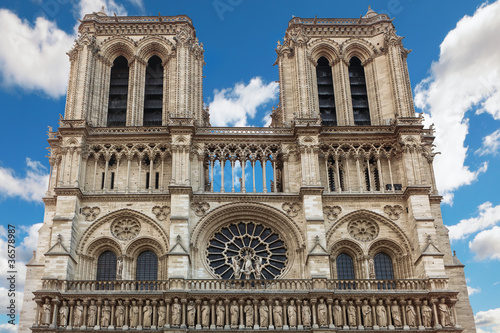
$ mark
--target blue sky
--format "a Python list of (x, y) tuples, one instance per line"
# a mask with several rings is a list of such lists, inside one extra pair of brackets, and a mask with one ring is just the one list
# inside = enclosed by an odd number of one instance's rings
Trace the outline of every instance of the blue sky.
[[(436, 150), (443, 153), (435, 158), (436, 175), (440, 192), (445, 198), (442, 208), (445, 224), (451, 228), (452, 248), (466, 267), (471, 303), (481, 332), (500, 332), (500, 213), (499, 178), (500, 118), (500, 7), (499, 1), (455, 0), (430, 1), (426, 0), (316, 1), (204, 0), (200, 1), (94, 0), (1, 0), (0, 6), (0, 130), (3, 146), (0, 156), (0, 207), (3, 229), (10, 223), (17, 226), (19, 287), (22, 291), (24, 269), (21, 264), (28, 261), (36, 243), (36, 231), (43, 218), (43, 197), (48, 170), (46, 133), (48, 125), (57, 128), (58, 115), (64, 112), (65, 98), (69, 61), (65, 54), (71, 47), (78, 18), (105, 5), (109, 13), (136, 15), (170, 15), (187, 14), (192, 18), (200, 41), (204, 43), (205, 57), (204, 102), (210, 106), (213, 125), (224, 126), (244, 125), (261, 126), (266, 125), (271, 107), (277, 104), (277, 68), (274, 64), (276, 41), (282, 39), (288, 22), (293, 15), (303, 17), (357, 17), (365, 14), (369, 4), (378, 13), (386, 13), (393, 18), (398, 34), (404, 37), (405, 47), (413, 50), (407, 59), (417, 110), (425, 112), (427, 125), (434, 123), (437, 131)], [(5, 230), (0, 230), (1, 255), (0, 272), (5, 272)], [(15, 330), (7, 325), (2, 314), (0, 324), (0, 331), (10, 332)], [(0, 273), (0, 293), (5, 294), (5, 273)], [(0, 297), (0, 307), (4, 308), (5, 297)]]

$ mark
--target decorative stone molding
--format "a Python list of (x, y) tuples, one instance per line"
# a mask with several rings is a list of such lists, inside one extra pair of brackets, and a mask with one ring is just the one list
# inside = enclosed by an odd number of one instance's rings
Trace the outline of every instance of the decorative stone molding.
[(197, 216), (201, 217), (205, 215), (210, 208), (210, 204), (207, 202), (193, 202), (191, 205), (191, 207), (194, 211)]
[(384, 208), (384, 212), (393, 220), (397, 220), (399, 219), (401, 214), (403, 211), (403, 207), (400, 205), (386, 205)]
[(355, 239), (359, 241), (370, 241), (376, 238), (379, 232), (379, 227), (376, 222), (364, 219), (360, 219), (349, 222), (347, 229), (350, 235)]
[(332, 206), (324, 206), (323, 208), (323, 212), (325, 216), (326, 216), (328, 220), (332, 221), (336, 220), (341, 213), (342, 212), (342, 208), (340, 206), (336, 205)]
[(170, 213), (170, 207), (168, 206), (154, 206), (152, 209), (152, 213), (155, 214), (156, 218), (161, 221), (166, 220), (168, 216)]
[(292, 217), (296, 217), (301, 209), (302, 208), (300, 204), (295, 202), (284, 202), (282, 205), (282, 209), (286, 212), (288, 216)]
[(138, 236), (141, 229), (141, 225), (139, 221), (134, 218), (120, 218), (115, 220), (110, 226), (111, 232), (113, 236), (120, 240), (127, 241), (133, 239)]
[(92, 207), (86, 206), (81, 209), (81, 214), (85, 216), (85, 221), (94, 221), (100, 213), (101, 211), (99, 207), (96, 206)]

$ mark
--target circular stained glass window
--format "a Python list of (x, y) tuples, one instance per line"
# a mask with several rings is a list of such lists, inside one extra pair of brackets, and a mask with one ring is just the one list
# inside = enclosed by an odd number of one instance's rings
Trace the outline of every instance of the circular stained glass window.
[(224, 279), (276, 279), (282, 274), (288, 262), (287, 249), (285, 242), (279, 234), (271, 228), (258, 223), (250, 222), (237, 222), (224, 227), (217, 231), (209, 241), (207, 247), (207, 258), (209, 266), (213, 273), (218, 277)]

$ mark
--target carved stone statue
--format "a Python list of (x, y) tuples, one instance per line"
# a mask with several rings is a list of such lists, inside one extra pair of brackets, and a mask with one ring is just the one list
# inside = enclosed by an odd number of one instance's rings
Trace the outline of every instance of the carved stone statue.
[(441, 298), (440, 302), (438, 305), (438, 313), (440, 321), (441, 326), (445, 327), (449, 327), (451, 326), (450, 311), (447, 304), (445, 303), (445, 299)]
[(416, 327), (417, 326), (416, 319), (416, 314), (414, 306), (413, 307), (412, 302), (410, 299), (406, 307), (406, 311), (407, 321), (408, 326), (412, 327)]
[(302, 308), (302, 318), (303, 326), (306, 327), (311, 327), (311, 309), (309, 305), (307, 300), (305, 300), (303, 305)]
[(179, 302), (177, 298), (175, 298), (171, 308), (171, 311), (172, 325), (176, 326), (180, 326), (181, 320), (181, 304), (179, 304)]
[(343, 323), (343, 319), (342, 308), (340, 305), (338, 300), (335, 300), (334, 305), (332, 309), (333, 314), (334, 324), (337, 327), (342, 327)]
[(194, 327), (195, 325), (196, 307), (193, 301), (189, 301), (188, 305), (187, 306), (187, 325), (190, 327)]
[(225, 307), (222, 300), (219, 300), (219, 301), (216, 307), (216, 326), (221, 327), (225, 326), (224, 325), (225, 311)]
[(317, 309), (318, 313), (318, 322), (320, 327), (324, 327), (328, 326), (327, 319), (327, 305), (325, 304), (323, 299), (320, 299), (319, 302)]
[(269, 325), (269, 311), (268, 306), (267, 306), (265, 301), (263, 299), (259, 308), (260, 323), (260, 327), (268, 327)]
[(252, 305), (250, 300), (247, 300), (247, 302), (244, 308), (245, 318), (245, 326), (248, 327), (252, 327), (253, 325), (254, 314), (254, 310), (253, 305)]
[(51, 323), (51, 313), (52, 309), (50, 304), (50, 300), (47, 298), (45, 301), (44, 305), (43, 303), (42, 314), (42, 318), (41, 322), (43, 326), (49, 326)]
[(379, 300), (379, 303), (376, 308), (377, 319), (378, 325), (382, 327), (386, 327), (388, 326), (387, 319), (387, 312), (382, 300)]
[(146, 302), (143, 308), (143, 327), (151, 327), (152, 321), (152, 313), (153, 315), (152, 307), (149, 300), (146, 300)]
[(239, 260), (238, 260), (237, 256), (233, 256), (232, 258), (231, 256), (231, 265), (233, 269), (235, 279), (240, 279), (242, 274)]
[(78, 327), (82, 326), (82, 320), (83, 312), (84, 308), (80, 301), (78, 300), (74, 308), (74, 321), (73, 325), (76, 327)]
[(348, 322), (349, 326), (356, 326), (356, 308), (353, 303), (353, 301), (349, 301), (349, 304), (347, 308), (347, 314)]
[(101, 327), (107, 327), (110, 325), (111, 313), (111, 307), (109, 306), (109, 302), (110, 301), (106, 300), (102, 308), (101, 321)]
[(253, 271), (252, 262), (251, 257), (249, 252), (247, 252), (244, 259), (244, 269), (243, 271), (245, 274), (246, 279), (250, 279), (250, 276)]
[(262, 257), (258, 256), (256, 256), (255, 263), (255, 269), (254, 276), (255, 274), (255, 279), (259, 279), (261, 278), (262, 270)]
[(123, 277), (122, 278), (123, 268), (123, 257), (121, 256), (119, 256), (117, 262), (116, 278), (117, 280), (121, 280)]
[(238, 324), (239, 314), (239, 307), (236, 300), (233, 300), (233, 301), (230, 307), (230, 321), (231, 327), (235, 328)]
[(364, 300), (361, 309), (363, 319), (363, 323), (365, 327), (371, 327), (372, 325), (372, 309), (367, 300)]
[(88, 308), (88, 316), (87, 325), (88, 327), (92, 327), (96, 326), (97, 312), (97, 307), (94, 300), (92, 300), (91, 303)]
[(376, 278), (375, 271), (374, 259), (372, 258), (370, 259), (369, 260), (369, 275), (371, 279), (375, 279)]
[(428, 305), (428, 301), (426, 300), (424, 300), (421, 308), (422, 316), (422, 323), (424, 327), (431, 327), (432, 323), (432, 308)]
[(393, 301), (393, 305), (391, 307), (391, 312), (394, 325), (395, 326), (402, 326), (402, 321), (401, 317), (400, 308), (397, 303), (397, 301)]
[(129, 312), (130, 322), (130, 328), (136, 328), (138, 325), (139, 327), (139, 307), (134, 299), (130, 308), (130, 314)]
[(65, 327), (67, 326), (67, 322), (69, 309), (66, 301), (63, 301), (62, 305), (59, 310), (59, 325), (63, 327)]
[(202, 306), (201, 308), (202, 322), (202, 326), (205, 327), (209, 327), (210, 323), (210, 307), (207, 301), (204, 301)]
[(288, 316), (289, 324), (290, 327), (296, 327), (297, 325), (297, 309), (294, 303), (294, 300), (290, 300), (290, 303), (287, 308), (287, 312)]
[(116, 327), (122, 327), (124, 324), (125, 312), (125, 308), (122, 302), (122, 300), (118, 300), (118, 305), (116, 306), (115, 313), (116, 323)]
[(283, 309), (278, 300), (275, 300), (275, 303), (273, 307), (273, 316), (275, 327), (283, 327)]
[(167, 312), (165, 304), (164, 306), (164, 301), (160, 301), (160, 305), (158, 308), (158, 327), (164, 327), (166, 323), (166, 316)]

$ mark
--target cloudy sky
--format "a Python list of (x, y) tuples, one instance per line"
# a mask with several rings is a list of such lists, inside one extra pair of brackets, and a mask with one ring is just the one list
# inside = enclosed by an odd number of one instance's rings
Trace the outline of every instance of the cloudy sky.
[[(407, 57), (417, 111), (424, 112), (427, 125), (434, 123), (437, 132), (435, 168), (439, 189), (444, 198), (442, 208), (445, 224), (449, 227), (453, 250), (465, 265), (471, 302), (479, 332), (500, 332), (500, 197), (497, 193), (500, 183), (500, 121), (500, 5), (499, 1), (451, 0), (302, 1), (220, 0), (167, 1), (125, 0), (3, 0), (0, 4), (0, 133), (4, 144), (0, 158), (0, 210), (3, 214), (0, 229), (0, 295), (5, 296), (6, 246), (6, 230), (9, 223), (17, 227), (19, 305), (22, 295), (25, 269), (23, 263), (29, 262), (43, 215), (42, 197), (45, 191), (49, 166), (46, 157), (46, 126), (57, 128), (57, 119), (64, 109), (69, 63), (66, 53), (74, 42), (77, 19), (104, 6), (108, 12), (120, 15), (170, 15), (187, 14), (193, 19), (198, 37), (205, 47), (204, 100), (210, 106), (212, 126), (263, 126), (268, 123), (271, 106), (278, 103), (278, 73), (274, 63), (276, 41), (283, 38), (287, 23), (293, 15), (303, 17), (358, 17), (366, 12), (369, 4), (379, 13), (386, 13), (393, 18), (399, 35), (405, 36), (405, 47), (414, 51)], [(17, 329), (6, 324), (6, 316), (0, 315), (0, 332), (13, 332)], [(0, 297), (0, 308), (5, 309), (7, 297)]]

